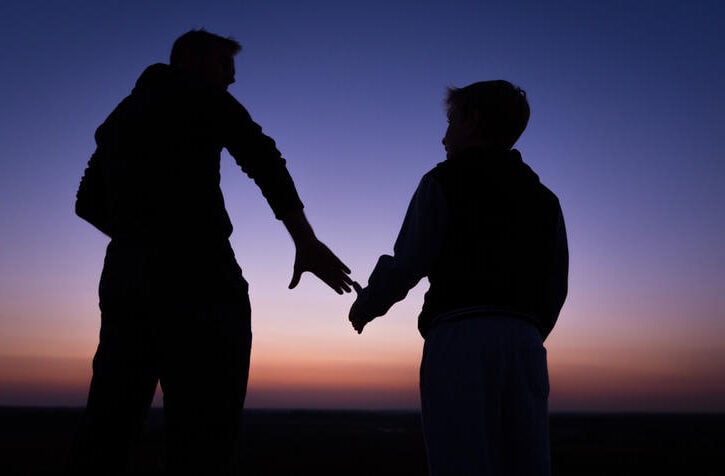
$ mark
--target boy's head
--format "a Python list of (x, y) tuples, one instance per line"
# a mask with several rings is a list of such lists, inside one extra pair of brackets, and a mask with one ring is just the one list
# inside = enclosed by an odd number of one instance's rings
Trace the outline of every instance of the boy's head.
[(202, 30), (192, 30), (179, 37), (174, 43), (170, 57), (170, 64), (175, 67), (193, 73), (208, 82), (225, 89), (234, 82), (235, 69), (233, 57), (241, 50), (241, 46), (236, 40), (219, 36)]
[(478, 147), (500, 150), (507, 150), (511, 148), (526, 128), (529, 119), (530, 111), (525, 92), (521, 89), (504, 80), (477, 82), (462, 88), (449, 88), (446, 100), (449, 126), (443, 141), (449, 157), (467, 148)]

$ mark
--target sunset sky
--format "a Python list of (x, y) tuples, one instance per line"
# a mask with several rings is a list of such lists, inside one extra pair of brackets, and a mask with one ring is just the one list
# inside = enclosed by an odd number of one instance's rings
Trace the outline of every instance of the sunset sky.
[[(488, 79), (508, 79), (527, 91), (533, 114), (517, 149), (561, 200), (568, 229), (571, 255), (570, 292), (558, 324), (547, 342), (553, 411), (725, 411), (725, 69), (724, 4), (719, 1), (499, 1), (429, 0), (79, 1), (2, 0), (0, 14), (0, 405), (83, 405), (99, 328), (97, 284), (108, 239), (73, 214), (74, 195), (87, 161), (94, 149), (93, 133), (149, 64), (167, 61), (173, 39), (192, 28), (202, 28), (240, 40), (244, 48), (236, 60), (237, 82), (229, 88), (282, 150), (317, 234), (353, 269), (353, 277), (364, 284), (380, 253), (390, 253), (408, 203), (421, 175), (445, 158), (440, 142), (446, 126), (443, 102), (446, 88)], [(287, 290), (295, 249), (282, 224), (276, 221), (257, 188), (224, 152), (222, 159), (222, 186), (235, 230), (231, 241), (250, 287), (254, 338), (248, 408), (418, 408), (418, 367), (423, 344), (415, 322), (428, 281), (421, 282), (407, 298), (357, 336), (346, 319), (353, 295), (339, 296), (308, 274), (296, 290)]]

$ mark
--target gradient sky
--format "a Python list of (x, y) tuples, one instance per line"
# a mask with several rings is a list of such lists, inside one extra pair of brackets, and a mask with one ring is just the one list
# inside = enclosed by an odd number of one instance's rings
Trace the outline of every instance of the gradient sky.
[[(229, 88), (282, 150), (317, 234), (353, 269), (353, 278), (365, 282), (380, 253), (390, 253), (408, 203), (421, 175), (445, 157), (440, 143), (446, 124), (443, 106), (445, 88), (487, 79), (507, 79), (526, 89), (532, 108), (531, 122), (516, 147), (561, 201), (571, 242), (570, 294), (558, 324), (547, 343), (552, 388), (551, 408), (556, 411), (725, 411), (725, 160), (725, 40), (721, 29), (725, 6), (720, 1), (498, 2), (453, 0), (441, 1), (75, 1), (4, 0), (0, 6), (0, 265), (0, 405), (83, 405), (98, 333), (97, 286), (107, 239), (72, 213), (76, 187), (94, 146), (92, 133), (130, 89), (147, 64), (167, 61), (172, 41), (187, 30), (200, 27), (238, 39), (245, 47), (237, 59), (237, 82)], [(296, 290), (287, 290), (294, 253), (292, 242), (253, 184), (224, 153), (222, 185), (235, 229), (231, 241), (251, 289), (254, 339), (248, 407), (340, 408), (418, 408), (417, 373), (423, 343), (415, 322), (427, 281), (358, 336), (346, 321), (352, 295), (340, 297), (308, 274)]]

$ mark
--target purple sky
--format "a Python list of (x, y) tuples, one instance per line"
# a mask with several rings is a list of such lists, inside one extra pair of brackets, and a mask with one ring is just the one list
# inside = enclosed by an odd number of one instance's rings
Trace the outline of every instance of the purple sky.
[[(166, 61), (174, 38), (199, 26), (238, 39), (245, 48), (237, 58), (237, 83), (230, 88), (282, 150), (318, 235), (352, 267), (354, 279), (365, 281), (379, 254), (390, 252), (408, 202), (421, 175), (445, 157), (440, 142), (445, 128), (444, 89), (486, 79), (507, 79), (526, 89), (532, 108), (531, 122), (516, 148), (562, 201), (571, 248), (570, 296), (548, 346), (554, 409), (725, 411), (725, 280), (725, 161), (725, 68), (721, 2), (584, 2), (382, 1), (181, 1), (67, 2), (4, 0), (1, 5), (0, 176), (0, 404), (81, 404), (99, 321), (95, 295), (106, 239), (73, 215), (74, 193), (93, 146), (93, 132), (149, 64)], [(297, 290), (287, 291), (293, 256), (292, 244), (255, 187), (225, 155), (222, 185), (235, 228), (232, 243), (251, 288), (255, 337), (250, 406), (417, 406), (415, 374), (422, 344), (414, 325), (425, 283), (359, 337), (348, 327), (346, 316), (351, 297), (339, 297), (307, 275)], [(391, 378), (373, 382), (365, 392), (365, 381), (349, 375), (372, 366), (399, 370)], [(284, 386), (291, 376), (318, 372), (331, 378), (292, 390)], [(386, 401), (370, 391), (400, 381)], [(335, 386), (336, 374), (352, 378), (345, 393)]]

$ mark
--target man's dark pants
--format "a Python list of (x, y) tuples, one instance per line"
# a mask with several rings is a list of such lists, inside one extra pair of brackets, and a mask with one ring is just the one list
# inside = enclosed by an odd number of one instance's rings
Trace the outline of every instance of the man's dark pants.
[(241, 415), (246, 391), (251, 345), (250, 309), (247, 286), (227, 241), (212, 244), (152, 245), (114, 240), (108, 248), (99, 290), (101, 313), (100, 342), (93, 361), (93, 373), (86, 411), (72, 457), (71, 470), (74, 474), (123, 474), (142, 430), (158, 382), (163, 390), (166, 461), (166, 474), (233, 474), (236, 464)]

